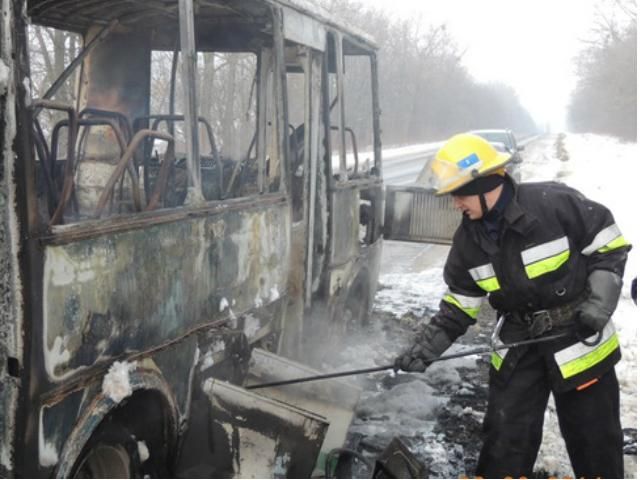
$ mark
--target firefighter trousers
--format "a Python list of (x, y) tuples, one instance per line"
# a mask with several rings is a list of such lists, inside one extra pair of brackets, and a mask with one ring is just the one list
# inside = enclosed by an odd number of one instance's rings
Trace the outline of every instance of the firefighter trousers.
[[(490, 379), (488, 409), (483, 422), (483, 443), (475, 475), (485, 478), (526, 477), (531, 478), (535, 461), (541, 444), (544, 416), (551, 389), (548, 368), (542, 356), (536, 348), (532, 348), (519, 360), (506, 383), (493, 370)], [(623, 436), (620, 421), (619, 386), (615, 371), (613, 367), (595, 383), (582, 390), (571, 390), (567, 392), (553, 392), (559, 424), (576, 478), (624, 478), (623, 457)], [(564, 476), (571, 472), (550, 472)]]

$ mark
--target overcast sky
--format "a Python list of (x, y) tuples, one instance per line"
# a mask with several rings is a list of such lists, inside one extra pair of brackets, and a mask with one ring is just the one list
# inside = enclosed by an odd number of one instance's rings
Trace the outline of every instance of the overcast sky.
[(575, 83), (573, 58), (582, 46), (581, 40), (588, 38), (597, 3), (601, 9), (608, 3), (595, 0), (361, 0), (365, 4), (382, 8), (393, 16), (409, 16), (421, 18), (424, 23), (447, 24), (450, 32), (456, 37), (462, 50), (466, 51), (463, 61), (473, 75), (480, 81), (500, 81), (510, 85), (516, 90), (523, 104), (538, 123), (550, 123), (553, 129), (564, 129), (565, 106)]

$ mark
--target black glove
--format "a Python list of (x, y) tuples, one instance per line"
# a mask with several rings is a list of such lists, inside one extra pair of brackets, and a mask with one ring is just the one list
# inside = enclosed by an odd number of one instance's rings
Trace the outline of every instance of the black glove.
[(405, 353), (397, 357), (394, 362), (394, 371), (396, 372), (400, 370), (408, 372), (424, 372), (431, 363), (430, 361), (425, 361), (420, 358), (415, 357), (410, 353), (411, 349)]
[(400, 370), (410, 372), (424, 372), (428, 366), (446, 350), (450, 346), (452, 342), (444, 331), (436, 325), (428, 324), (418, 336), (414, 345), (395, 359), (394, 364), (394, 371)]
[(588, 298), (577, 307), (577, 318), (579, 323), (583, 326), (597, 332), (601, 331), (608, 322), (614, 311), (618, 302), (622, 286), (622, 280), (619, 275), (613, 272), (602, 270), (594, 270), (589, 276), (587, 280), (590, 292)]

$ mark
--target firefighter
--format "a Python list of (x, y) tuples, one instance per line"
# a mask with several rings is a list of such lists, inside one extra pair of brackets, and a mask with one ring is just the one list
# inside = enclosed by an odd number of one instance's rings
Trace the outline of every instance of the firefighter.
[(444, 279), (448, 287), (437, 312), (420, 330), (413, 346), (395, 360), (396, 369), (421, 373), (476, 321), (482, 299), (488, 294), (490, 305), (505, 319), (499, 340), (508, 343), (565, 332), (565, 336), (556, 340), (497, 351), (491, 357), (488, 407), (483, 424), (483, 444), (475, 474), (486, 478), (531, 477), (542, 437), (544, 415), (550, 394), (554, 396), (559, 423), (576, 477), (623, 478), (623, 436), (620, 422), (618, 381), (613, 367), (620, 359), (619, 341), (611, 319), (619, 298), (629, 245), (624, 239), (610, 211), (570, 187), (554, 182), (516, 184), (504, 170), (510, 159), (509, 154), (497, 152), (486, 140), (472, 134), (460, 134), (450, 138), (437, 153), (430, 165), (431, 182), (438, 195), (452, 194), (454, 206), (463, 213), (463, 219), (453, 238), (453, 243), (444, 268)]

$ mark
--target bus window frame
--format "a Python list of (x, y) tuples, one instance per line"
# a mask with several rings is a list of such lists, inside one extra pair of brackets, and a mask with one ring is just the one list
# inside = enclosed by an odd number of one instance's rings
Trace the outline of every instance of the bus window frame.
[[(326, 150), (329, 175), (331, 188), (341, 185), (362, 184), (369, 184), (371, 179), (376, 182), (382, 181), (382, 168), (380, 120), (381, 111), (378, 95), (379, 91), (377, 58), (374, 52), (358, 43), (355, 38), (347, 37), (339, 31), (328, 29), (327, 34), (327, 48), (325, 54), (324, 76), (323, 81), (325, 88), (324, 92), (326, 117), (324, 119), (326, 127)], [(346, 124), (345, 99), (344, 92), (345, 64), (344, 55), (355, 56), (365, 56), (369, 58), (370, 68), (372, 125), (374, 164), (374, 170), (368, 174), (368, 179), (355, 179), (349, 178), (346, 161), (347, 143), (346, 135), (348, 128)], [(336, 74), (336, 91), (338, 115), (339, 168), (337, 172), (332, 169), (332, 154), (333, 150), (331, 130), (331, 119), (330, 76), (331, 72)], [(353, 50), (361, 50), (357, 53), (345, 53), (344, 43), (347, 42)], [(335, 58), (328, 58), (333, 50)], [(335, 73), (331, 70), (335, 67)]]
[[(193, 185), (196, 189), (194, 201), (190, 202), (189, 195), (181, 206), (161, 208), (149, 211), (118, 213), (100, 218), (84, 219), (67, 224), (48, 225), (50, 219), (37, 214), (37, 197), (35, 185), (35, 167), (28, 183), (33, 185), (27, 190), (32, 199), (30, 231), (45, 242), (55, 244), (66, 243), (77, 238), (90, 238), (108, 233), (113, 233), (165, 223), (191, 216), (207, 215), (222, 211), (227, 207), (240, 210), (255, 206), (263, 196), (266, 203), (278, 202), (288, 197), (288, 157), (286, 128), (288, 115), (285, 95), (286, 89), (286, 65), (284, 56), (285, 40), (282, 30), (282, 18), (277, 7), (270, 8), (273, 27), (271, 34), (272, 45), (266, 45), (256, 51), (249, 49), (244, 50), (256, 54), (259, 72), (263, 71), (264, 55), (269, 51), (271, 55), (270, 61), (273, 78), (273, 90), (269, 93), (261, 85), (257, 85), (256, 118), (257, 134), (258, 192), (234, 198), (207, 200), (202, 196), (202, 177), (198, 168), (194, 175), (194, 170), (199, 162), (192, 156), (199, 151), (199, 128), (192, 128), (191, 137), (195, 147), (187, 151), (187, 169)], [(269, 94), (273, 96), (277, 140), (276, 145), (279, 160), (280, 178), (278, 192), (266, 192), (265, 171), (266, 167), (265, 146), (265, 134), (266, 124), (270, 119), (266, 118), (266, 105)], [(195, 81), (197, 71), (184, 67), (184, 60), (183, 67), (180, 73), (186, 102), (197, 101), (197, 88), (191, 96), (186, 92), (190, 75)], [(187, 19), (180, 17), (178, 22), (181, 32), (184, 28), (194, 41), (196, 32), (192, 30)], [(184, 113), (184, 124), (195, 121), (197, 126), (198, 119), (197, 110), (193, 110), (190, 114)], [(187, 54), (184, 48), (179, 50), (184, 59), (191, 51), (195, 60), (198, 50), (187, 47)], [(35, 163), (35, 155), (30, 155), (29, 163)], [(258, 76), (258, 84), (263, 80), (261, 72)], [(31, 143), (33, 135), (30, 131), (28, 135)]]

